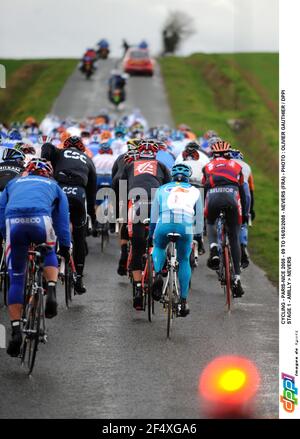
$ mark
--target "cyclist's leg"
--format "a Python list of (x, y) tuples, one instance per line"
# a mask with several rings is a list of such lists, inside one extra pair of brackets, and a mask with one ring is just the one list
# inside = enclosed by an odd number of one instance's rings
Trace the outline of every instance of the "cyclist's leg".
[(233, 261), (234, 271), (236, 275), (240, 275), (241, 272), (240, 267), (241, 254), (240, 243), (240, 227), (238, 217), (238, 209), (233, 207), (227, 211), (227, 219), (228, 235), (230, 244), (232, 259)]
[(126, 275), (127, 273), (127, 267), (126, 269), (128, 254), (128, 241), (129, 239), (127, 225), (125, 223), (121, 225), (120, 236), (120, 243), (121, 251), (118, 269), (117, 271), (119, 275)]
[(142, 222), (138, 222), (132, 225), (132, 237), (131, 241), (132, 245), (132, 271), (133, 277), (134, 299), (133, 306), (137, 309), (141, 309), (142, 305), (142, 283), (141, 285), (142, 277), (143, 262), (142, 259), (146, 249), (145, 230), (145, 226)]
[[(248, 224), (244, 222), (241, 226), (240, 234), (241, 254), (241, 264), (243, 268), (246, 268), (249, 264), (249, 257), (247, 249), (248, 241)], [(248, 216), (250, 212), (251, 196), (248, 183), (244, 183), (244, 189), (246, 196), (246, 209)]]
[(133, 277), (135, 282), (141, 282), (143, 265), (142, 264), (142, 258), (145, 253), (146, 249), (145, 230), (145, 226), (142, 222), (138, 222), (133, 224), (132, 245), (132, 265)]
[(167, 234), (174, 231), (174, 225), (169, 223), (161, 223), (159, 222), (156, 226), (154, 234), (154, 245), (152, 255), (155, 274), (155, 277), (152, 288), (152, 295), (154, 300), (160, 300), (162, 294), (163, 280), (162, 271), (165, 263), (166, 257), (166, 250), (168, 242)]
[[(54, 318), (57, 314), (56, 289), (57, 280), (58, 276), (58, 264), (57, 257), (55, 252), (56, 238), (54, 230), (52, 224), (52, 219), (47, 216), (43, 216), (43, 234), (44, 236), (43, 241), (50, 247), (47, 251), (45, 256), (43, 273), (44, 277), (47, 282), (47, 295), (45, 311), (45, 316), (48, 318)], [(37, 242), (37, 239), (34, 241)]]
[(220, 210), (219, 208), (218, 197), (216, 197), (217, 194), (212, 193), (207, 195), (206, 201), (205, 214), (207, 221), (207, 235), (209, 243), (209, 249), (210, 253), (209, 257), (207, 261), (207, 266), (212, 269), (218, 269), (219, 265), (219, 259), (218, 244), (216, 224), (215, 223)]
[(192, 244), (192, 240), (193, 236), (192, 233), (186, 233), (183, 227), (181, 233), (179, 230), (181, 237), (177, 243), (177, 257), (179, 264), (178, 278), (179, 280), (181, 294), (180, 294), (182, 298), (187, 299), (189, 290), (189, 285), (191, 277), (191, 268), (189, 260)]
[(68, 197), (69, 202), (70, 218), (71, 223), (73, 227), (73, 250), (74, 262), (77, 275), (77, 279), (74, 286), (75, 290), (78, 294), (82, 294), (86, 292), (86, 288), (83, 284), (83, 274), (85, 263), (86, 254), (85, 249), (86, 226), (87, 216), (86, 207), (85, 194), (84, 190), (79, 190), (76, 196)]
[(241, 297), (244, 293), (241, 283), (240, 275), (241, 271), (240, 266), (241, 257), (240, 236), (241, 211), (238, 194), (234, 194), (236, 195), (231, 199), (231, 208), (227, 212), (227, 220), (228, 234), (233, 264), (234, 274), (234, 283), (232, 287), (232, 292), (235, 297)]
[(18, 356), (20, 352), (20, 347), (22, 342), (22, 338), (20, 326), (20, 321), (22, 313), (24, 300), (24, 293), (27, 253), (31, 242), (41, 243), (45, 242), (46, 238), (45, 229), (43, 225), (43, 217), (33, 217), (30, 223), (25, 224), (21, 222), (22, 218), (7, 220), (7, 234), (6, 238), (7, 248), (6, 253), (10, 279), (10, 286), (8, 296), (8, 307), (12, 328), (12, 336), (7, 349), (7, 353), (12, 356)]

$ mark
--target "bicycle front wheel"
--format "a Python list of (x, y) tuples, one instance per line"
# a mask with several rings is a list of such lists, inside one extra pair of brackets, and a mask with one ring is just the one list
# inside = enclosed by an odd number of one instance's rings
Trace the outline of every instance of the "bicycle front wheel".
[(64, 277), (65, 285), (65, 300), (66, 306), (68, 309), (72, 300), (73, 279), (73, 276), (71, 268), (69, 263), (65, 264), (65, 273)]
[(35, 364), (36, 355), (38, 348), (40, 333), (41, 312), (42, 306), (42, 300), (43, 300), (41, 292), (37, 292), (34, 296), (31, 296), (26, 306), (25, 317), (25, 324), (23, 330), (25, 334), (22, 346), (21, 357), (21, 363), (27, 365), (29, 376), (32, 372)]
[(230, 311), (231, 307), (231, 283), (230, 268), (230, 264), (229, 251), (228, 246), (225, 246), (224, 249), (224, 255), (225, 275), (225, 279), (226, 283), (225, 287), (226, 291), (226, 303), (228, 311)]

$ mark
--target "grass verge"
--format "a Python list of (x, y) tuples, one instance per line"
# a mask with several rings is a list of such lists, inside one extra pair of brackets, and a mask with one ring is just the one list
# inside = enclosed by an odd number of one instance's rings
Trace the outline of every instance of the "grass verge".
[(6, 89), (0, 89), (0, 121), (8, 123), (17, 120), (23, 120), (29, 115), (35, 117), (39, 122), (51, 108), (53, 101), (57, 96), (66, 80), (74, 69), (78, 61), (72, 60), (50, 59), (52, 60), (0, 60), (0, 64), (4, 65), (6, 70)]
[[(272, 282), (278, 285), (278, 162), (278, 66), (279, 58), (278, 54), (231, 54), (213, 55), (196, 54), (185, 58), (167, 57), (160, 60), (161, 69), (165, 83), (170, 105), (175, 123), (186, 123), (199, 135), (210, 128), (216, 130), (222, 138), (227, 139), (237, 148), (241, 149), (247, 162), (252, 166), (256, 186), (255, 193), (255, 201), (256, 219), (249, 231), (249, 247), (253, 261), (263, 268)], [(242, 120), (243, 127), (238, 131), (232, 130), (228, 122), (231, 118)]]

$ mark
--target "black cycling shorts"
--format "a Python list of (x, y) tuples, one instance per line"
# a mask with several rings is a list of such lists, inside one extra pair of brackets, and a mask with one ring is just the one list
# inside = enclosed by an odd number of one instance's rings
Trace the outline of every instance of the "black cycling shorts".
[(74, 228), (80, 228), (85, 226), (87, 221), (87, 212), (86, 193), (84, 188), (78, 186), (74, 186), (60, 185), (61, 189), (64, 191), (67, 196), (69, 204), (70, 221)]
[(227, 217), (228, 219), (228, 223), (233, 226), (241, 224), (242, 220), (242, 214), (241, 203), (238, 188), (234, 187), (217, 187), (212, 189), (208, 190), (206, 197), (204, 214), (207, 219), (208, 224), (214, 224), (221, 210), (226, 210)]

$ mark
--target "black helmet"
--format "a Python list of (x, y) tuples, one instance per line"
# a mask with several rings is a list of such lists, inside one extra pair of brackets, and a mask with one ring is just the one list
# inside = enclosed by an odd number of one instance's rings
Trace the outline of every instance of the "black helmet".
[(196, 141), (192, 141), (188, 143), (187, 143), (185, 147), (185, 150), (200, 150), (200, 146), (199, 143), (195, 142)]
[(2, 157), (3, 161), (16, 160), (20, 161), (24, 161), (25, 159), (25, 154), (21, 151), (17, 149), (9, 148), (5, 148), (3, 152)]

